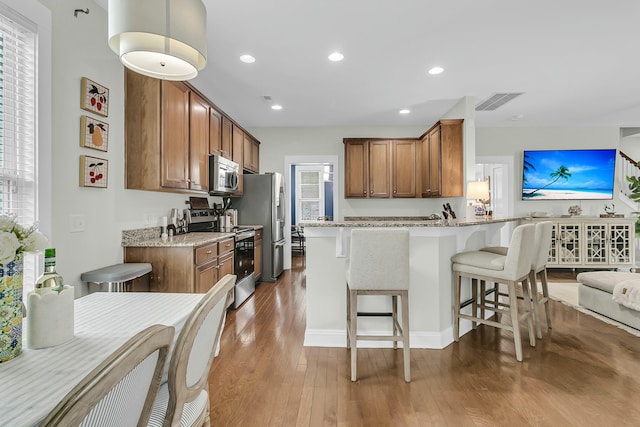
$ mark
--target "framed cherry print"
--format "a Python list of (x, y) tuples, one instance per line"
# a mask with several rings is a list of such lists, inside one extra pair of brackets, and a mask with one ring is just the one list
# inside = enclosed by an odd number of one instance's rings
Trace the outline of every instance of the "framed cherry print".
[(108, 160), (89, 156), (81, 155), (80, 158), (80, 186), (85, 187), (107, 188), (108, 176)]
[(106, 117), (108, 116), (109, 89), (83, 76), (81, 83), (81, 108), (87, 111)]

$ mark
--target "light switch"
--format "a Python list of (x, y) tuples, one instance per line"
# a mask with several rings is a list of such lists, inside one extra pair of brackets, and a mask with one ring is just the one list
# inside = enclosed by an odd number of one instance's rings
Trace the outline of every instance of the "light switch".
[(84, 214), (72, 214), (70, 217), (70, 232), (72, 233), (85, 231), (85, 218)]

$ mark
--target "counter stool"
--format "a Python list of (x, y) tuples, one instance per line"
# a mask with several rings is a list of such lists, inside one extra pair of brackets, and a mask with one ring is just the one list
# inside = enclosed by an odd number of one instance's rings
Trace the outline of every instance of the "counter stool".
[[(552, 221), (543, 221), (535, 224), (534, 253), (530, 274), (531, 296), (533, 303), (533, 312), (537, 338), (541, 339), (542, 337), (540, 314), (540, 306), (544, 304), (547, 323), (547, 328), (552, 329), (546, 266), (552, 241), (553, 225)], [(480, 250), (503, 255), (507, 255), (508, 247), (487, 247)], [(542, 293), (541, 297), (538, 292), (537, 279), (538, 272), (540, 274)], [(483, 298), (492, 292), (490, 291), (483, 293), (484, 286), (481, 284), (481, 297)], [(507, 296), (499, 293), (497, 284), (494, 290), (496, 299), (500, 295)]]
[[(351, 381), (357, 381), (357, 340), (384, 341), (393, 341), (394, 349), (397, 349), (397, 342), (402, 340), (403, 348), (405, 381), (410, 382), (409, 306), (408, 301), (409, 279), (409, 229), (401, 228), (397, 229), (354, 229), (351, 233), (351, 243), (346, 273), (347, 289), (347, 348), (351, 350)], [(357, 316), (377, 316), (392, 317), (393, 335), (357, 335)], [(357, 307), (359, 295), (383, 295), (392, 297), (392, 313), (359, 313)], [(398, 320), (398, 296), (401, 300), (401, 324)]]
[(150, 263), (124, 263), (109, 266), (87, 272), (82, 273), (80, 277), (81, 281), (98, 284), (107, 283), (109, 292), (125, 292), (125, 282), (138, 278), (152, 271), (152, 267)]
[[(532, 314), (532, 302), (529, 295), (529, 288), (528, 279), (530, 274), (532, 261), (534, 254), (533, 242), (535, 233), (535, 226), (531, 224), (524, 224), (515, 228), (506, 256), (485, 251), (470, 251), (458, 253), (452, 257), (454, 276), (454, 341), (459, 342), (459, 324), (461, 318), (471, 320), (474, 326), (478, 323), (512, 331), (515, 345), (516, 359), (522, 362), (522, 348), (519, 321), (526, 319), (528, 324), (530, 345), (535, 347), (535, 335)], [(492, 305), (486, 304), (482, 297), (479, 305), (476, 290), (476, 280), (506, 284), (508, 291), (508, 310), (501, 308), (500, 304)], [(473, 304), (472, 315), (463, 314), (460, 309), (468, 303), (462, 304), (460, 300), (462, 277), (467, 277), (471, 279), (472, 287), (471, 303)], [(510, 314), (511, 325), (486, 319), (482, 316), (478, 316), (477, 307), (501, 314)], [(523, 298), (523, 312), (519, 311), (515, 285), (522, 281)]]

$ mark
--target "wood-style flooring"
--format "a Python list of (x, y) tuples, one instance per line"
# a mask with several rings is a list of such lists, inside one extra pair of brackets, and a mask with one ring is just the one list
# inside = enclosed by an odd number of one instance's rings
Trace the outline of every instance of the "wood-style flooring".
[[(516, 363), (511, 333), (482, 325), (443, 350), (411, 349), (411, 383), (404, 383), (402, 371), (402, 350), (384, 349), (359, 349), (358, 382), (352, 383), (349, 376), (349, 352), (343, 348), (319, 348), (303, 347), (305, 324), (305, 273), (302, 258), (294, 258), (294, 269), (285, 272), (275, 283), (260, 282), (253, 297), (235, 311), (229, 312), (221, 342), (221, 352), (214, 362), (210, 376), (211, 420), (213, 426), (602, 426), (640, 426), (640, 338), (555, 301), (551, 302), (553, 326), (533, 348), (528, 346), (526, 327), (522, 324), (524, 361)], [(576, 274), (551, 272), (550, 281), (574, 280)]]

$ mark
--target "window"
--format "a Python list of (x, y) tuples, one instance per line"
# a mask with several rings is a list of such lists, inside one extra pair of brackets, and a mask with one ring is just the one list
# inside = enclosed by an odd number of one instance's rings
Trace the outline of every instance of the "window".
[(322, 216), (324, 216), (324, 181), (323, 179), (324, 169), (322, 165), (316, 166), (296, 166), (296, 218), (298, 223), (315, 222)]
[[(0, 3), (0, 213), (15, 213), (20, 224), (29, 225), (37, 221), (37, 184), (36, 105), (36, 26), (13, 10)], [(26, 256), (24, 266), (24, 284), (33, 283), (35, 279), (35, 257)]]

